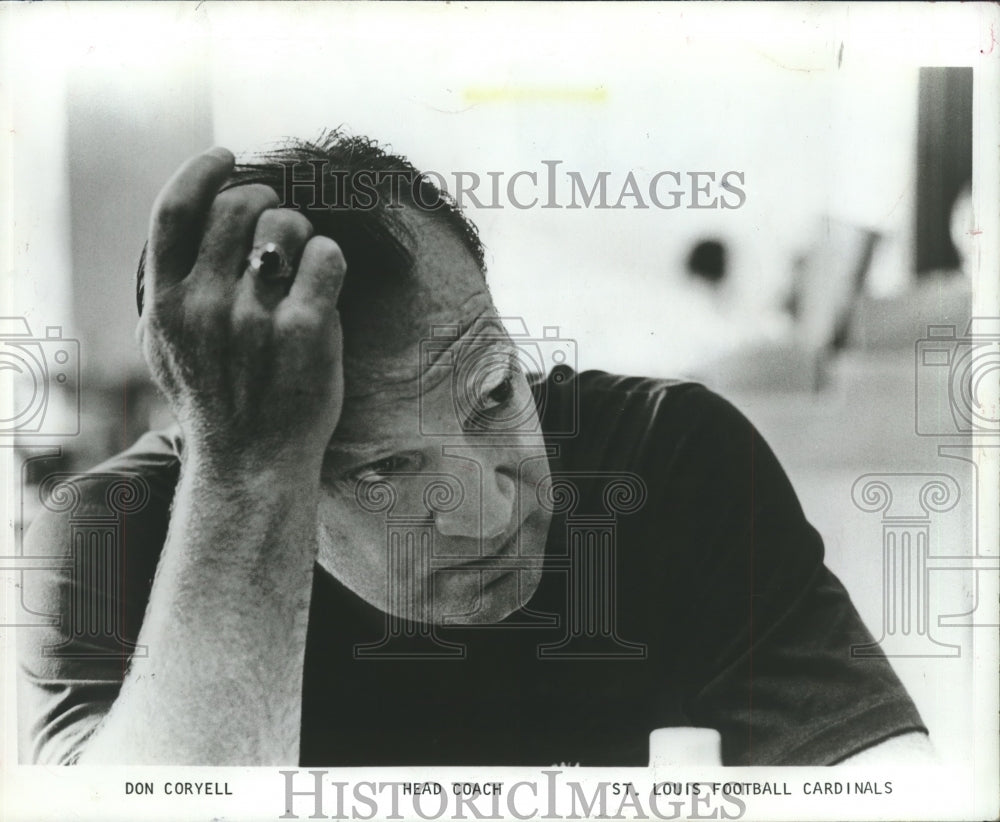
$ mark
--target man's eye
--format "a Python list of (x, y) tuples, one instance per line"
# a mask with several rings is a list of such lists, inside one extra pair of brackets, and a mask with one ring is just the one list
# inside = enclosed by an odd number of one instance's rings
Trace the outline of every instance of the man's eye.
[(487, 394), (483, 410), (485, 411), (502, 406), (510, 400), (514, 394), (513, 376), (509, 375), (500, 383)]
[(397, 472), (418, 470), (419, 466), (415, 465), (415, 458), (410, 455), (394, 455), (369, 463), (353, 472), (352, 478), (359, 481), (375, 481)]

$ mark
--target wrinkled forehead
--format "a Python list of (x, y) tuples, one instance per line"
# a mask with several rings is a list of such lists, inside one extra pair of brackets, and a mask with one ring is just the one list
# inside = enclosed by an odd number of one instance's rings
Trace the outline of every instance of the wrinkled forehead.
[(428, 318), (426, 333), (403, 350), (376, 360), (348, 358), (345, 362), (345, 404), (333, 441), (341, 443), (361, 443), (398, 434), (411, 435), (419, 433), (421, 415), (438, 406), (449, 407), (454, 404), (455, 392), (474, 393), (499, 380), (500, 373), (508, 368), (513, 351), (510, 339), (487, 294), (484, 298), (469, 302), (480, 310), (449, 322), (440, 316)]
[(380, 269), (352, 268), (351, 259), (347, 259), (347, 277), (339, 302), (341, 324), (343, 329), (345, 357), (379, 368), (383, 360), (398, 360), (420, 341), (430, 336), (434, 326), (446, 324), (468, 325), (470, 320), (481, 315), (492, 306), (484, 273), (476, 259), (455, 231), (433, 215), (407, 208), (396, 217), (404, 226), (412, 263), (406, 272), (388, 272)]

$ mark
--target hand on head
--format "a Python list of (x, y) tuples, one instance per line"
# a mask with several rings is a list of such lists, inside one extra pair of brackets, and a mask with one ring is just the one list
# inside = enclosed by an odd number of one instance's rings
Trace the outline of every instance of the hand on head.
[(145, 307), (137, 334), (154, 378), (166, 395), (185, 432), (188, 450), (219, 463), (281, 459), (313, 460), (318, 470), (326, 444), (338, 422), (343, 397), (342, 334), (336, 305), (347, 267), (338, 244), (326, 237), (316, 236), (308, 219), (294, 210), (277, 208), (278, 196), (272, 188), (254, 183), (218, 191), (234, 168), (234, 157), (225, 149), (215, 148), (187, 161), (163, 188), (152, 210), (146, 262)]

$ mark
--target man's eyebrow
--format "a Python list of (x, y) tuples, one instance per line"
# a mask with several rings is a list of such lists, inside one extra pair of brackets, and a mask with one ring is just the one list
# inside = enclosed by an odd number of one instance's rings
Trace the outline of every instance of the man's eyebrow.
[(407, 450), (407, 446), (401, 442), (397, 442), (390, 440), (379, 442), (356, 443), (352, 442), (336, 442), (329, 444), (326, 450), (326, 455), (347, 462), (355, 463), (361, 465), (387, 454), (395, 453), (402, 450)]
[(500, 337), (507, 337), (507, 331), (500, 317), (489, 315), (477, 315), (456, 322), (435, 324), (431, 325), (429, 335), (426, 339), (457, 342), (461, 338), (465, 337), (475, 328), (479, 326), (485, 331), (491, 332), (485, 339), (496, 339)]
[[(469, 345), (476, 348), (485, 347), (504, 352), (513, 358), (515, 349), (501, 320), (494, 316), (484, 317), (480, 315), (452, 323), (437, 324), (431, 327), (432, 339), (441, 343), (441, 350), (449, 349), (456, 344)], [(386, 455), (419, 448), (422, 444), (405, 438), (391, 439), (376, 442), (334, 441), (327, 446), (326, 455), (351, 466), (360, 466)], [(404, 380), (400, 384), (426, 385), (431, 381), (430, 391), (435, 390), (443, 379), (453, 372), (449, 368), (441, 370), (441, 379), (427, 380), (428, 374), (419, 374)], [(476, 326), (481, 326), (487, 334), (466, 339)], [(382, 402), (375, 401), (375, 406), (391, 404), (393, 398), (387, 395)], [(363, 398), (367, 400), (380, 396), (381, 391)], [(433, 357), (434, 345), (424, 355)]]

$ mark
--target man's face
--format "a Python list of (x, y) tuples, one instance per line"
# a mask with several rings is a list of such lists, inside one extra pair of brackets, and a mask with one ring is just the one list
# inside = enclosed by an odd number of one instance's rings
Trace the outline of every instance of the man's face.
[(371, 605), (404, 618), (429, 622), (486, 623), (499, 621), (526, 603), (538, 586), (550, 516), (538, 500), (549, 469), (537, 414), (525, 376), (519, 371), (517, 351), (502, 327), (476, 262), (457, 237), (426, 215), (406, 216), (416, 238), (414, 277), (421, 288), (399, 300), (397, 322), (380, 315), (369, 323), (345, 318), (345, 404), (325, 460), (319, 523), (319, 561), (324, 568)]

